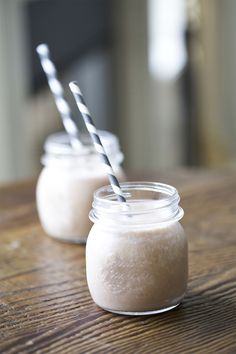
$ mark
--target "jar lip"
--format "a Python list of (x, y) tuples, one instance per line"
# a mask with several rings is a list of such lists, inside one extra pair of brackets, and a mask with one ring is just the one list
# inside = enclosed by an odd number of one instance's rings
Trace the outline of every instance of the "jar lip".
[[(57, 156), (64, 157), (62, 156), (70, 157), (85, 156), (93, 154), (96, 154), (93, 144), (90, 137), (88, 133), (82, 133), (80, 136), (83, 146), (77, 150), (73, 149), (70, 143), (69, 135), (65, 132), (58, 132), (49, 135), (45, 140), (44, 147), (45, 153)], [(117, 137), (113, 133), (103, 130), (99, 130), (98, 132), (103, 143), (104, 147), (107, 152), (111, 151), (117, 152), (120, 150), (119, 141)]]
[(90, 219), (94, 222), (104, 222), (108, 225), (119, 225), (119, 227), (140, 227), (150, 225), (148, 226), (164, 223), (175, 222), (181, 219), (184, 213), (182, 208), (179, 205), (180, 198), (177, 189), (170, 185), (157, 182), (136, 182), (129, 182), (121, 183), (121, 188), (126, 199), (126, 203), (123, 203), (117, 200), (111, 186), (100, 187), (94, 194), (93, 208), (89, 215)]
[[(176, 188), (170, 185), (162, 183), (156, 182), (151, 182), (136, 181), (132, 182), (125, 182), (120, 184), (122, 190), (127, 201), (127, 204), (133, 204), (140, 205), (143, 203), (147, 204), (151, 207), (141, 211), (143, 212), (149, 212), (151, 208), (151, 210), (164, 207), (174, 203), (178, 203), (180, 199), (178, 192)], [(97, 189), (94, 193), (94, 198), (93, 207), (101, 209), (109, 209), (112, 213), (118, 206), (120, 210), (121, 202), (117, 200), (115, 195), (110, 185)], [(140, 190), (161, 193), (166, 196), (160, 199), (138, 199), (128, 200), (131, 195), (131, 191), (135, 190)], [(124, 207), (122, 213), (130, 213), (130, 210)], [(132, 213), (136, 213), (136, 211), (132, 211)]]
[[(76, 149), (76, 150), (72, 148), (68, 134), (65, 132), (58, 132), (48, 136), (44, 144), (44, 148), (45, 152), (41, 158), (41, 163), (45, 166), (53, 164), (55, 166), (61, 166), (67, 165), (71, 168), (71, 163), (78, 163), (82, 158), (83, 163), (86, 159), (92, 158), (100, 161), (100, 157), (96, 151), (89, 135), (90, 134), (82, 133), (81, 135), (81, 139), (83, 143), (83, 147)], [(114, 164), (120, 164), (124, 161), (124, 156), (120, 149), (119, 141), (117, 137), (112, 133), (108, 131), (103, 130), (99, 130), (99, 135), (104, 146), (105, 151)]]

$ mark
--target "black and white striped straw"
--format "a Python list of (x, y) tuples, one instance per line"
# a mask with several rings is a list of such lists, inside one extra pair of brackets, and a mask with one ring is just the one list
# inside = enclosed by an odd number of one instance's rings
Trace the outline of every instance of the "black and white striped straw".
[(95, 148), (101, 157), (104, 165), (106, 169), (111, 186), (118, 200), (122, 202), (127, 202), (124, 196), (118, 181), (114, 173), (113, 169), (105, 151), (92, 118), (84, 100), (82, 94), (78, 85), (76, 82), (70, 82), (69, 87), (74, 96), (78, 108), (81, 113), (87, 128), (94, 144)]
[(53, 94), (57, 108), (61, 116), (64, 127), (69, 136), (71, 145), (75, 149), (79, 149), (82, 145), (79, 139), (79, 132), (77, 127), (75, 123), (72, 118), (71, 110), (67, 102), (64, 97), (64, 91), (62, 86), (60, 82), (57, 77), (57, 72), (54, 64), (50, 58), (50, 52), (48, 46), (45, 44), (41, 44), (37, 46), (36, 50), (40, 58), (41, 65), (46, 75), (50, 89)]

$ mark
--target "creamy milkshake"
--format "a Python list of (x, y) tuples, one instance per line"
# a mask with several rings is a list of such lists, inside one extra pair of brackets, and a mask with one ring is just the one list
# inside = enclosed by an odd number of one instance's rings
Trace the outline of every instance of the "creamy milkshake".
[(96, 304), (109, 311), (124, 314), (153, 314), (169, 310), (179, 304), (184, 296), (187, 284), (188, 266), (187, 240), (183, 229), (178, 221), (183, 215), (182, 209), (178, 206), (179, 198), (177, 191), (171, 186), (154, 183), (131, 183), (121, 185), (126, 194), (127, 206), (116, 202), (114, 196), (109, 187), (101, 189), (95, 193), (94, 208), (90, 215), (95, 224), (92, 228), (89, 235), (86, 248), (86, 266), (88, 286), (92, 297)]
[[(88, 217), (92, 204), (94, 190), (108, 183), (106, 172), (100, 160), (87, 136), (82, 136), (84, 147), (75, 152), (70, 146), (68, 136), (64, 133), (59, 133), (51, 135), (45, 144), (46, 153), (42, 159), (44, 167), (39, 177), (36, 190), (37, 207), (41, 224), (48, 235), (65, 241), (85, 243), (92, 224)], [(108, 154), (113, 162), (115, 170), (120, 179), (124, 181), (124, 174), (120, 165), (123, 159), (122, 153), (120, 152), (118, 140), (113, 134), (101, 131), (100, 134)]]

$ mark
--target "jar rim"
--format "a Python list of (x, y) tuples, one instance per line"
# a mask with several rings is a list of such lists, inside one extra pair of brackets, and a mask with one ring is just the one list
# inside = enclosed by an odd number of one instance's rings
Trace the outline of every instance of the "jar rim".
[[(146, 199), (146, 202), (160, 207), (168, 204), (174, 201), (180, 200), (178, 192), (176, 188), (170, 185), (158, 182), (138, 181), (134, 181), (128, 182), (119, 183), (126, 199), (130, 197), (130, 191), (135, 190), (142, 190), (151, 191), (159, 193), (161, 192), (166, 194), (166, 198), (152, 200)], [(121, 202), (117, 200), (116, 196), (111, 186), (107, 185), (99, 188), (94, 193), (94, 203), (103, 203), (104, 205), (109, 207), (117, 205), (121, 205)], [(101, 195), (105, 193), (110, 193), (103, 197)], [(136, 201), (134, 200), (131, 202), (133, 203)]]
[[(133, 182), (127, 182), (121, 183), (121, 187), (127, 202), (123, 203), (117, 200), (111, 186), (104, 186), (95, 191), (94, 195), (93, 208), (90, 214), (90, 218), (92, 221), (96, 221), (105, 217), (115, 220), (116, 217), (121, 218), (125, 223), (126, 219), (124, 217), (130, 216), (129, 220), (135, 220), (139, 223), (138, 219), (140, 216), (144, 223), (146, 218), (147, 223), (154, 223), (174, 221), (181, 219), (183, 215), (183, 210), (179, 205), (180, 197), (176, 188), (167, 184), (156, 182), (137, 181)], [(133, 199), (131, 198), (135, 195), (139, 195), (139, 198)], [(148, 198), (142, 198), (145, 194)]]
[[(77, 149), (72, 148), (68, 134), (65, 132), (59, 132), (51, 134), (47, 137), (44, 146), (45, 153), (42, 155), (41, 160), (42, 165), (46, 166), (50, 164), (57, 166), (65, 165), (69, 164), (69, 166), (76, 161), (78, 162), (81, 158), (84, 160), (88, 158), (92, 158), (96, 160), (100, 160), (100, 158), (96, 151), (89, 135), (90, 134), (82, 133), (81, 135), (81, 139), (83, 143), (83, 146)], [(108, 131), (102, 130), (98, 130), (99, 134), (105, 150), (110, 159), (115, 163), (120, 164), (124, 161), (124, 156), (120, 149), (119, 141), (116, 135)]]
[[(93, 154), (96, 154), (96, 151), (90, 137), (88, 133), (81, 133), (80, 138), (83, 144), (81, 148), (77, 149), (73, 149), (70, 143), (70, 138), (66, 132), (58, 132), (51, 134), (47, 137), (45, 141), (44, 146), (45, 153), (56, 155), (71, 157), (76, 156), (85, 156)], [(110, 151), (120, 151), (119, 141), (117, 137), (112, 133), (108, 131), (104, 130), (99, 130), (98, 132), (101, 139), (103, 143), (105, 150)]]

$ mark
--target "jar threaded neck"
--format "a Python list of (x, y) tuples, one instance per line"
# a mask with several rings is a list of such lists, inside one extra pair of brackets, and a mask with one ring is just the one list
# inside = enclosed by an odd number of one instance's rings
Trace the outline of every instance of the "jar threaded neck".
[(120, 184), (127, 201), (126, 206), (122, 203), (118, 202), (110, 186), (106, 186), (99, 189), (94, 193), (93, 209), (90, 213), (90, 219), (94, 222), (102, 221), (111, 224), (121, 224), (125, 226), (132, 225), (141, 225), (163, 223), (177, 221), (183, 217), (183, 211), (179, 204), (180, 198), (177, 190), (173, 187), (167, 184), (151, 182), (128, 182)]

